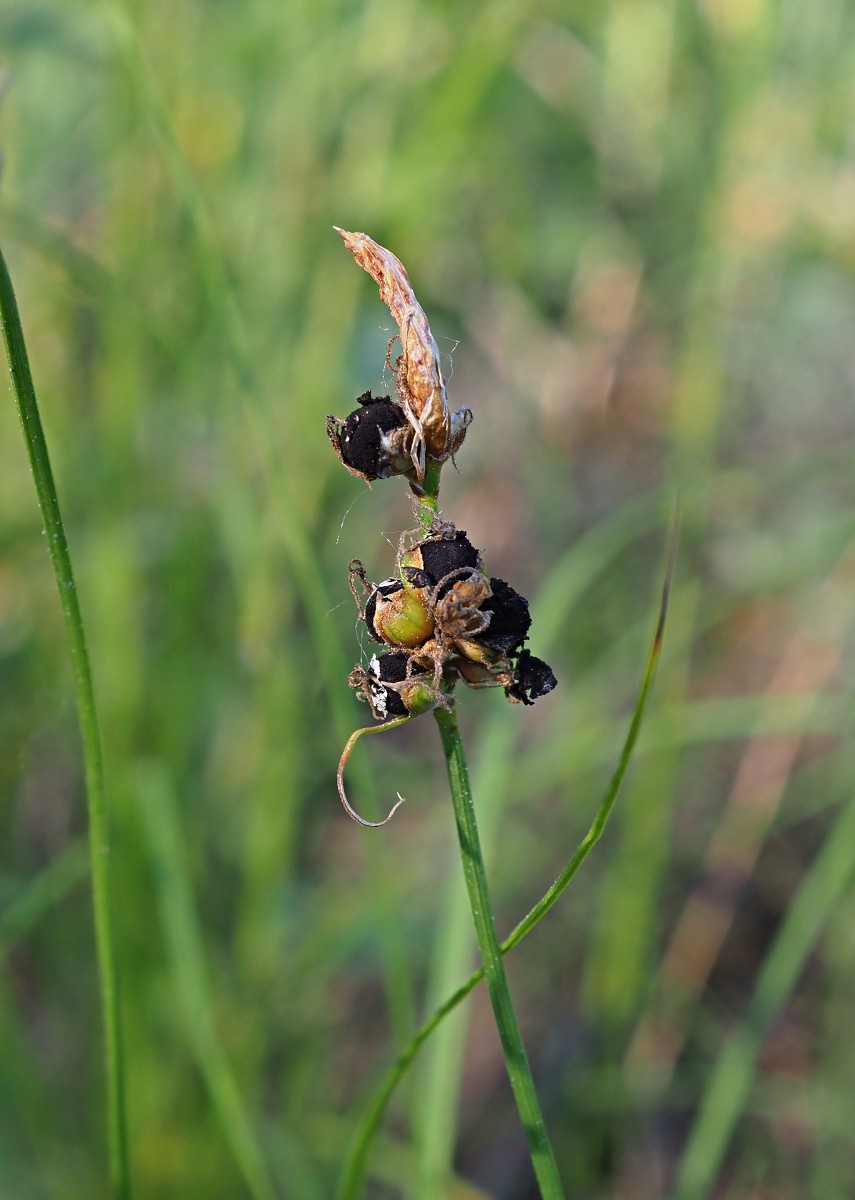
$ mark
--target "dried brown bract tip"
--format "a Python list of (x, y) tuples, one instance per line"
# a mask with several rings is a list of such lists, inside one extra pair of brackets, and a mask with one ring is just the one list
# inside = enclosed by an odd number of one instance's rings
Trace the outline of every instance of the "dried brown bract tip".
[(335, 227), (356, 262), (368, 272), (378, 285), (381, 297), (398, 325), (402, 352), (395, 366), (398, 394), (403, 414), (413, 433), (409, 451), (416, 478), (420, 482), (424, 480), (427, 456), (441, 462), (453, 455), (461, 445), (472, 418), (471, 411), (465, 406), (450, 414), (445, 382), (440, 365), (439, 352), (424, 311), (415, 296), (405, 269), (396, 256), (363, 233), (346, 231)]

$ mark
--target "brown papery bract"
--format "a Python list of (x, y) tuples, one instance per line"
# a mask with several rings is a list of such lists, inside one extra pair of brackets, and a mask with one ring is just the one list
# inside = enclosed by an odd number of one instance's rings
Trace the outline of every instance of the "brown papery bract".
[(454, 454), (461, 444), (473, 414), (465, 407), (450, 415), (445, 382), (440, 365), (439, 352), (426, 316), (413, 291), (407, 272), (398, 258), (364, 233), (347, 231), (335, 227), (355, 261), (368, 272), (378, 285), (381, 297), (398, 325), (402, 352), (397, 365), (397, 385), (402, 407), (416, 434), (413, 458), (420, 478), (424, 477), (425, 455), (440, 461)]

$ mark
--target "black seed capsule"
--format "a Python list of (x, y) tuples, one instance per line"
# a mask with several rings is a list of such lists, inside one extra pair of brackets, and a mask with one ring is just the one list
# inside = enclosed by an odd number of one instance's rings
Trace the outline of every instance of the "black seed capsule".
[(431, 577), (434, 583), (438, 583), (450, 573), (466, 568), (474, 569), (479, 567), (479, 552), (470, 542), (465, 532), (459, 529), (452, 537), (439, 537), (426, 540), (414, 547), (405, 560), (415, 566), (421, 566)]
[(510, 700), (528, 705), (534, 704), (534, 700), (547, 694), (555, 688), (557, 680), (551, 669), (544, 661), (531, 655), (528, 650), (523, 650), (515, 666), (511, 683), (506, 686), (505, 693)]
[(388, 435), (394, 431), (406, 428), (407, 424), (402, 408), (388, 397), (373, 398), (369, 391), (358, 398), (361, 407), (350, 414), (345, 420), (340, 432), (340, 453), (345, 464), (369, 479), (380, 479), (393, 472), (394, 463), (390, 461)]
[(382, 686), (384, 682), (399, 683), (405, 681), (409, 655), (402, 653), (392, 653), (381, 656), (373, 655), (369, 663), (370, 683), (373, 706), (382, 718), (407, 715), (407, 709), (400, 694), (396, 691)]
[(494, 577), (490, 579), (492, 595), (481, 607), (480, 612), (491, 614), (488, 628), (477, 638), (481, 643), (506, 655), (512, 654), (522, 646), (528, 634), (531, 624), (528, 601), (503, 580)]
[[(408, 715), (418, 715), (436, 706), (440, 697), (430, 684), (430, 676), (425, 671), (407, 672), (412, 657), (402, 652), (394, 652), (381, 656), (373, 655), (367, 672), (360, 668), (351, 674), (350, 683), (362, 690), (369, 702), (374, 716), (380, 721)], [(401, 686), (394, 687), (385, 684)]]

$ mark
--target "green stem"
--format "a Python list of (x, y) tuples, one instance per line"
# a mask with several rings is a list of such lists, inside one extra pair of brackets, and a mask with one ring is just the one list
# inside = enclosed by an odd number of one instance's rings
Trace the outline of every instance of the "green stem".
[(433, 458), (428, 457), (426, 462), (425, 475), (421, 490), (415, 493), (419, 507), (418, 512), (420, 525), (424, 533), (428, 532), (433, 521), (438, 514), (438, 496), (441, 472), (443, 463)]
[(112, 924), (109, 835), (101, 740), (90, 666), (72, 567), (13, 287), (4, 258), (0, 252), (0, 318), (9, 359), (16, 400), (56, 580), (72, 665), (77, 710), (81, 733), (85, 769), (95, 932), (104, 1025), (108, 1110), (108, 1135), (111, 1179), (116, 1198), (129, 1200), (131, 1188), (126, 1126), (118, 980)]
[(453, 703), (451, 709), (437, 708), (435, 714), (445, 755), (463, 863), (464, 874), (485, 975), (508, 1074), (534, 1169), (544, 1200), (554, 1200), (564, 1195), (554, 1156), (535, 1089), (530, 1067), (510, 993), (489, 896), (466, 760)]

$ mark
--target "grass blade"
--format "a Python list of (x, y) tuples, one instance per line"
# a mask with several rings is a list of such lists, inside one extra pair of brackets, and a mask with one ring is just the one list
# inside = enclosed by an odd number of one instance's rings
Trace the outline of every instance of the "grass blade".
[(114, 945), (108, 815), (100, 731), (88, 652), (69, 551), (33, 382), (15, 295), (4, 257), (0, 254), (0, 313), (15, 395), (57, 585), (72, 666), (76, 703), (84, 756), (95, 931), (104, 1026), (110, 1172), (115, 1195), (124, 1200), (131, 1194), (124, 1086), (124, 1066), (121, 1041), (119, 985)]

